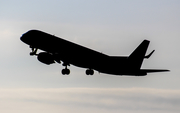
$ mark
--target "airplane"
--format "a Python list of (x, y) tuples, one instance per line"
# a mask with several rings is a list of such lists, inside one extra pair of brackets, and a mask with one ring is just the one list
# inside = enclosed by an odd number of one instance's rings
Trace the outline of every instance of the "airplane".
[[(119, 75), (140, 76), (144, 76), (148, 74), (146, 73), (159, 72), (165, 72), (170, 70), (162, 69), (141, 69), (141, 66), (145, 58), (147, 59), (153, 54), (155, 50), (153, 50), (150, 54), (146, 55), (145, 55), (150, 42), (151, 41), (145, 40), (143, 40), (143, 42), (128, 56), (110, 56), (82, 46), (55, 36), (41, 31), (39, 30), (29, 30), (29, 31), (23, 34), (20, 38), (20, 40), (28, 45), (33, 50), (30, 53), (31, 56), (36, 55), (38, 60), (43, 63), (48, 65), (52, 64), (56, 62), (59, 63), (63, 62), (62, 64), (65, 68), (61, 71), (63, 75), (69, 75), (70, 71), (67, 67), (68, 66), (72, 65), (83, 68), (86, 68), (86, 75), (93, 75), (95, 70), (101, 73), (109, 74), (114, 75)], [(38, 54), (37, 54), (38, 49), (45, 51)]]

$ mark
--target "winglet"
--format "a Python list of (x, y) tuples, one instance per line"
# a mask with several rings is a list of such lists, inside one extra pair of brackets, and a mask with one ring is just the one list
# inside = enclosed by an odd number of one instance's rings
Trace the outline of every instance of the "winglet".
[(153, 50), (150, 54), (144, 57), (144, 58), (148, 58), (147, 59), (153, 54), (155, 50)]

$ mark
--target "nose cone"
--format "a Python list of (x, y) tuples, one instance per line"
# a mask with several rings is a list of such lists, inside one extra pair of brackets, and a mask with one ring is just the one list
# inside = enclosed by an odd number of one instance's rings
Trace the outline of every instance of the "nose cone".
[(20, 38), (20, 39), (23, 43), (24, 41), (25, 40), (23, 34)]
[(29, 42), (29, 38), (27, 34), (23, 34), (20, 38), (21, 41), (27, 44), (31, 43)]
[(20, 38), (21, 41), (27, 44), (31, 44), (36, 37), (35, 38), (37, 30), (31, 30), (23, 34)]

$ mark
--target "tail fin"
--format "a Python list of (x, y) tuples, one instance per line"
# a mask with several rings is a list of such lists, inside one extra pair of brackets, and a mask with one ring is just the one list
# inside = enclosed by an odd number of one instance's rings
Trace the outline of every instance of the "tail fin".
[(145, 40), (132, 52), (134, 53), (130, 53), (132, 54), (128, 57), (129, 63), (129, 65), (131, 69), (136, 70), (140, 69), (144, 58), (145, 58), (145, 55), (150, 41), (146, 40)]

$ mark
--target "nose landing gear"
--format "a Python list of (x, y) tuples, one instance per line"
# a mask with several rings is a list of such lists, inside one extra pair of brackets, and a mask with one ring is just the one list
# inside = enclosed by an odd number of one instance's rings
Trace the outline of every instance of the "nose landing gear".
[(38, 49), (31, 46), (29, 47), (32, 49), (32, 53), (31, 51), (30, 54), (31, 56), (36, 55), (38, 54), (36, 54)]
[(94, 74), (94, 70), (90, 69), (87, 69), (86, 71), (86, 75), (93, 75)]

